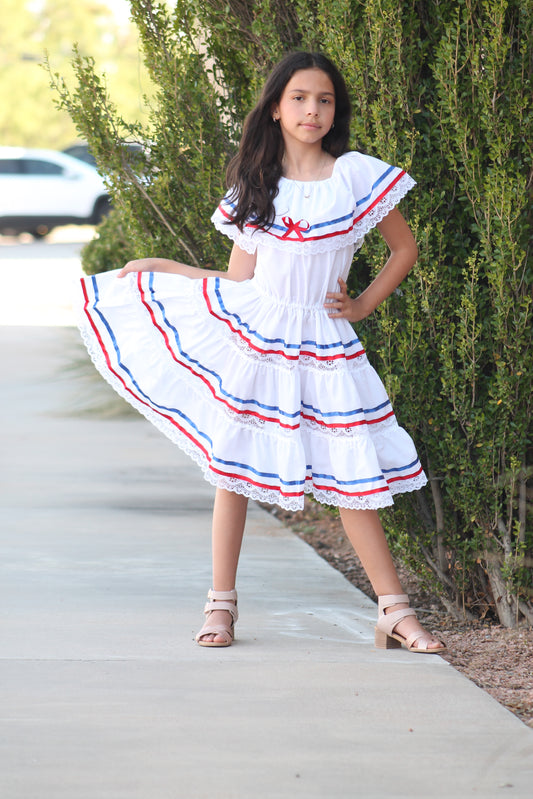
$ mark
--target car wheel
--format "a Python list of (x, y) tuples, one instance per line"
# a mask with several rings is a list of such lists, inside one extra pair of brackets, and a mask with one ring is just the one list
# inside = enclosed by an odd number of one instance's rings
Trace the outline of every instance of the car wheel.
[(111, 201), (109, 197), (101, 197), (96, 203), (93, 211), (92, 222), (94, 224), (99, 224), (109, 213), (111, 209)]

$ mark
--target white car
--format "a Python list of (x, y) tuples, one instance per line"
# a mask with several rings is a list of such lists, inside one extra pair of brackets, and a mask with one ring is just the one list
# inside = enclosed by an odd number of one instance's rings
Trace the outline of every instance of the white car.
[(29, 232), (36, 236), (42, 236), (58, 225), (73, 224), (96, 224), (110, 211), (110, 198), (103, 180), (94, 167), (66, 154), (51, 150), (0, 147), (0, 233), (11, 233)]

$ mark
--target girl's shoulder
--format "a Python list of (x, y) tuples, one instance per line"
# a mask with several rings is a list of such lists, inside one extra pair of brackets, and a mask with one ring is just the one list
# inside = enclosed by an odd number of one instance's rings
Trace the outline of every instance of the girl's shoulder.
[(398, 176), (407, 174), (403, 168), (398, 166), (393, 165), (377, 157), (358, 151), (350, 151), (337, 158), (334, 168), (334, 174), (341, 175), (357, 181), (362, 184), (370, 182), (372, 186), (375, 182), (386, 181), (391, 175)]

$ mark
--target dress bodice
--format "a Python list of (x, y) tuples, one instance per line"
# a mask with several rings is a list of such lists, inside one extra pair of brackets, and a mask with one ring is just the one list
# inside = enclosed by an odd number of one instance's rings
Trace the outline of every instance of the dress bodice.
[(269, 230), (258, 229), (251, 218), (241, 232), (231, 221), (236, 205), (229, 191), (213, 215), (212, 220), (218, 230), (228, 236), (241, 248), (250, 253), (258, 252), (254, 280), (258, 292), (284, 305), (295, 305), (322, 309), (327, 291), (338, 291), (338, 277), (346, 279), (355, 251), (361, 247), (366, 233), (383, 219), (415, 183), (404, 170), (358, 152), (349, 152), (336, 159), (330, 178), (318, 181), (297, 181), (281, 177), (278, 193), (274, 201), (276, 216)]
[(323, 311), (327, 291), (339, 291), (338, 278), (341, 277), (346, 280), (353, 256), (354, 244), (312, 255), (304, 255), (292, 252), (281, 253), (276, 249), (262, 245), (258, 246), (255, 273), (252, 279), (256, 289), (266, 300), (270, 300), (279, 306), (295, 306), (313, 311)]

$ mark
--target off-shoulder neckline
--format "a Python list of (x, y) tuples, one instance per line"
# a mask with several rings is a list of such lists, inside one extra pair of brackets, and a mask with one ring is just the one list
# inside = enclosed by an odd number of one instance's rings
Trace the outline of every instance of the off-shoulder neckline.
[(308, 185), (323, 184), (329, 182), (336, 176), (338, 163), (346, 156), (353, 152), (349, 151), (336, 158), (334, 162), (331, 174), (329, 177), (316, 180), (299, 180), (282, 176), (279, 178), (280, 183), (283, 182), (288, 184), (303, 185), (310, 186)]

